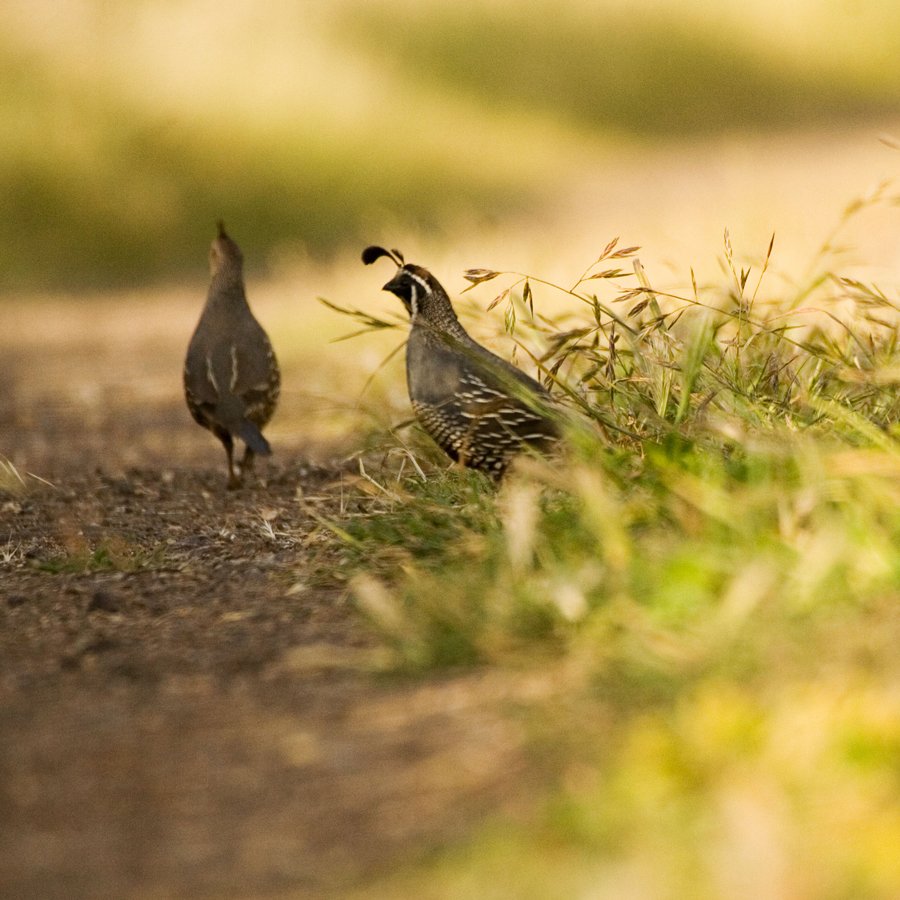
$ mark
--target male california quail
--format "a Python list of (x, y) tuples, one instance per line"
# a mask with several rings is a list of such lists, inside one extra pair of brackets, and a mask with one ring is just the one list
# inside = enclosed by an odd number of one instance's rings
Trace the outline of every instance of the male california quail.
[(382, 288), (401, 298), (412, 320), (406, 356), (408, 390), (414, 411), (422, 427), (453, 460), (500, 478), (516, 453), (526, 444), (544, 451), (559, 439), (559, 431), (548, 392), (535, 380), (474, 341), (459, 322), (445, 290), (432, 274), (420, 266), (405, 263), (401, 253), (372, 245), (363, 251), (362, 260), (367, 265), (385, 255), (398, 265), (397, 274)]
[[(184, 370), (184, 384), (186, 401), (193, 418), (220, 439), (227, 454), (229, 489), (241, 486), (243, 473), (252, 469), (254, 454), (269, 455), (272, 449), (260, 431), (274, 412), (280, 389), (280, 373), (270, 341), (250, 310), (246, 297), (243, 279), (243, 256), (238, 246), (226, 233), (220, 221), (216, 239), (212, 242), (209, 255), (211, 280), (206, 303), (189, 345)], [(236, 469), (233, 458), (234, 438), (240, 438), (246, 445), (240, 468)]]

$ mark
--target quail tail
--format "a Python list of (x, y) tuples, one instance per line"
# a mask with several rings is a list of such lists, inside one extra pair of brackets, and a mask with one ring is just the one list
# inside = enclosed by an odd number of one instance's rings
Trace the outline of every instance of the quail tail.
[(215, 420), (221, 424), (225, 430), (235, 437), (243, 440), (249, 450), (258, 455), (267, 456), (271, 455), (271, 448), (268, 442), (261, 432), (259, 426), (247, 417), (242, 403), (232, 395), (226, 395), (216, 407), (214, 415)]
[(258, 455), (267, 456), (271, 455), (271, 448), (269, 443), (255, 424), (247, 419), (243, 419), (237, 428), (234, 433), (244, 441), (248, 448)]

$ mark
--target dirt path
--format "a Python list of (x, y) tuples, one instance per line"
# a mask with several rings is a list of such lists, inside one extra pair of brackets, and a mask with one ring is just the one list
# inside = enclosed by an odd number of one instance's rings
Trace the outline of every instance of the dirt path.
[(225, 493), (223, 455), (213, 439), (191, 423), (177, 390), (182, 346), (197, 307), (143, 299), (137, 335), (117, 303), (32, 302), (26, 310), (6, 302), (0, 313), (0, 459), (11, 462), (24, 484), (7, 468), (0, 490), (0, 897), (328, 896), (416, 858), (421, 852), (462, 834), (486, 813), (514, 804), (526, 772), (516, 720), (500, 713), (508, 687), (478, 673), (416, 682), (379, 674), (377, 645), (346, 599), (335, 549), (311, 515), (338, 515), (353, 471), (333, 450), (276, 440), (277, 456), (248, 490)]

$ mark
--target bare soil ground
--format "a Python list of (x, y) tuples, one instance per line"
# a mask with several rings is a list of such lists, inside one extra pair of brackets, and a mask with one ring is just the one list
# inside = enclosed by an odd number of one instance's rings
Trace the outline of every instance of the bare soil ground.
[[(17, 898), (337, 896), (463, 834), (485, 815), (516, 804), (531, 771), (522, 751), (521, 723), (508, 713), (510, 686), (479, 672), (411, 681), (379, 672), (377, 643), (346, 597), (337, 553), (311, 514), (339, 516), (354, 475), (339, 451), (274, 435), (275, 457), (242, 492), (224, 491), (224, 455), (214, 439), (191, 423), (179, 392), (181, 355), (200, 300), (183, 309), (164, 297), (128, 307), (106, 301), (38, 301), (0, 306), (0, 453), (22, 478), (6, 477), (0, 489), (0, 896)], [(283, 423), (293, 415), (287, 390)]]

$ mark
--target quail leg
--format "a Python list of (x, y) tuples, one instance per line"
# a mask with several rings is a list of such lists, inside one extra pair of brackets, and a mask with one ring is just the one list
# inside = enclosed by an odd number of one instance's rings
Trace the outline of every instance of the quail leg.
[(225, 449), (227, 458), (228, 470), (228, 478), (227, 487), (230, 491), (242, 487), (242, 480), (241, 473), (235, 467), (233, 456), (233, 440), (230, 433), (222, 431), (217, 433)]
[(254, 451), (249, 446), (246, 447), (240, 463), (240, 468), (241, 476), (253, 471), (255, 458)]

